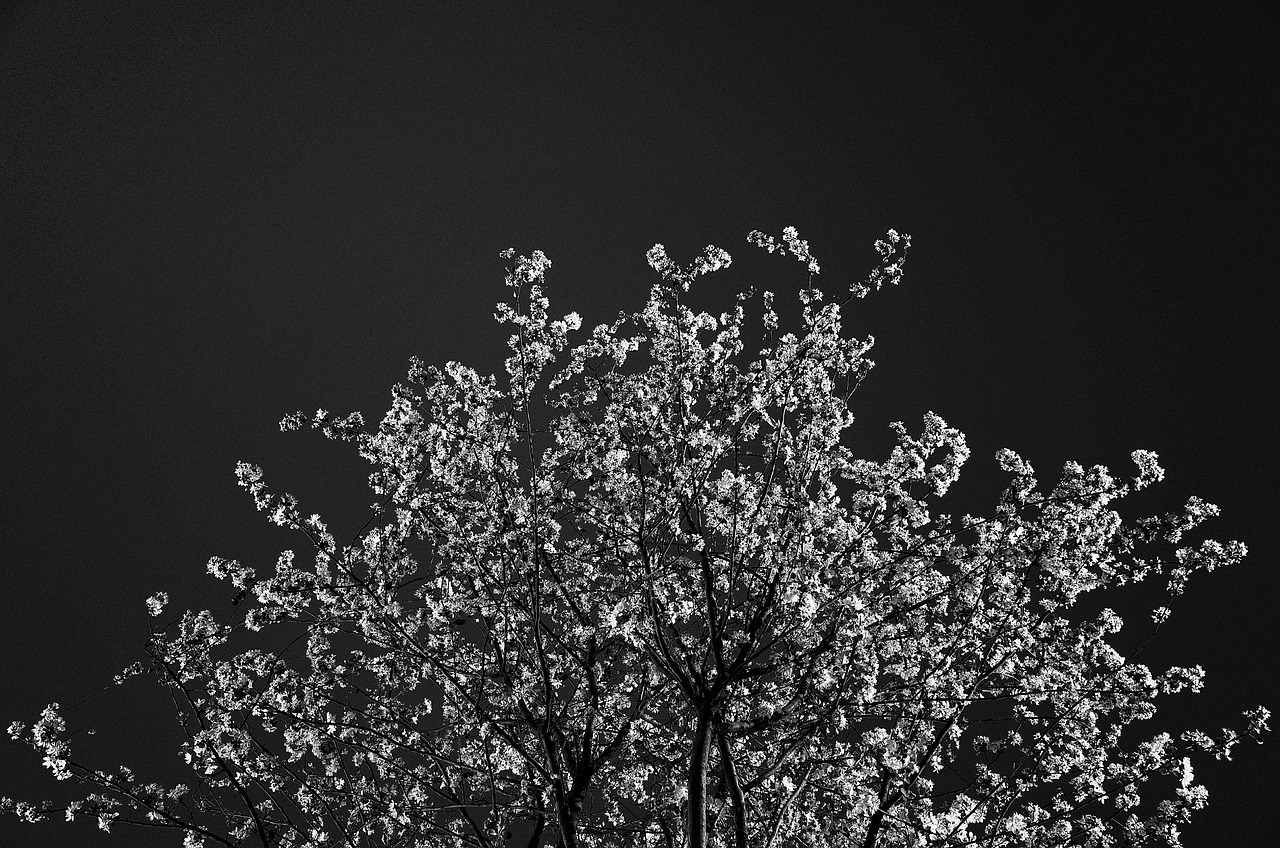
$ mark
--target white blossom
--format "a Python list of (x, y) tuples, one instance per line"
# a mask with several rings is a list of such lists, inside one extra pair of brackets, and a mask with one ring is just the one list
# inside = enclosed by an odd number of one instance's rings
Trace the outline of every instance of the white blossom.
[(162, 614), (164, 607), (169, 603), (169, 595), (165, 592), (157, 592), (148, 598), (146, 602), (148, 612), (151, 617), (157, 617)]
[[(79, 761), (61, 707), (52, 703), (33, 724), (8, 727), (57, 776), (92, 792), (64, 807), (0, 799), (0, 812), (31, 822), (61, 816), (184, 830), (184, 845), (498, 845), (541, 828), (544, 844), (609, 847), (686, 844), (704, 831), (716, 845), (732, 845), (739, 829), (753, 846), (1054, 846), (1177, 843), (1178, 828), (1208, 801), (1192, 763), (1205, 755), (1228, 760), (1239, 741), (1267, 732), (1268, 710), (1248, 710), (1242, 729), (1140, 736), (1164, 695), (1203, 687), (1204, 670), (1194, 664), (1155, 672), (1120, 651), (1124, 620), (1103, 601), (1109, 589), (1157, 576), (1177, 596), (1195, 576), (1241, 560), (1243, 544), (1192, 538), (1218, 508), (1195, 497), (1171, 515), (1134, 519), (1121, 514), (1125, 497), (1164, 478), (1155, 453), (1133, 451), (1138, 476), (1122, 481), (1104, 467), (1068, 462), (1049, 485), (1011, 448), (995, 456), (1008, 481), (986, 515), (956, 515), (941, 503), (971, 455), (964, 434), (933, 412), (890, 426), (892, 448), (868, 456), (850, 436), (856, 387), (870, 372), (872, 339), (849, 336), (842, 311), (856, 298), (901, 279), (910, 237), (892, 230), (875, 243), (877, 266), (838, 295), (817, 288), (818, 263), (793, 226), (777, 238), (753, 231), (749, 242), (804, 263), (809, 280), (782, 279), (759, 295), (759, 339), (750, 339), (754, 288), (716, 314), (693, 310), (684, 294), (704, 276), (731, 268), (730, 254), (711, 245), (683, 267), (658, 243), (646, 255), (657, 277), (643, 306), (579, 338), (579, 313), (552, 319), (546, 254), (503, 251), (509, 297), (493, 313), (510, 331), (503, 371), (489, 376), (456, 361), (433, 367), (416, 360), (374, 428), (358, 413), (288, 413), (281, 430), (317, 429), (370, 461), (374, 506), (342, 540), (295, 495), (272, 490), (262, 467), (241, 461), (235, 475), (257, 508), (296, 543), (259, 569), (214, 556), (205, 568), (236, 592), (219, 610), (188, 611), (148, 642), (149, 661), (117, 674), (117, 683), (146, 672), (169, 689), (187, 737), (177, 753), (192, 779), (169, 788)], [(146, 601), (155, 618), (170, 600), (160, 591)], [(774, 292), (793, 291), (795, 311), (778, 306)], [(1151, 614), (1157, 629), (1172, 613), (1162, 605)]]

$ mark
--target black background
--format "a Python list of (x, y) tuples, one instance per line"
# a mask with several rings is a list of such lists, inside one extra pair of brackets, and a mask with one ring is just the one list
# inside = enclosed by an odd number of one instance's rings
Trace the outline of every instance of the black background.
[[(795, 225), (810, 242), (832, 289), (872, 267), (872, 241), (892, 226), (915, 237), (904, 285), (856, 304), (848, 323), (879, 339), (852, 436), (879, 457), (894, 419), (914, 424), (930, 408), (967, 433), (975, 455), (955, 495), (960, 509), (988, 510), (1002, 484), (991, 457), (998, 447), (1014, 447), (1050, 478), (1067, 458), (1129, 473), (1132, 448), (1160, 452), (1169, 479), (1134, 508), (1164, 509), (1196, 493), (1224, 507), (1211, 535), (1249, 543), (1245, 565), (1195, 581), (1147, 656), (1152, 665), (1203, 663), (1207, 691), (1170, 699), (1157, 724), (1216, 728), (1258, 702), (1276, 707), (1276, 457), (1268, 395), (1275, 387), (1277, 12), (1265, 3), (1148, 6), (859, 4), (837, 17), (793, 5), (257, 2), (10, 2), (0, 6), (0, 332), (4, 442), (0, 514), (0, 724), (34, 718), (48, 701), (77, 702), (139, 656), (149, 626), (142, 599), (167, 588), (176, 607), (228, 607), (230, 590), (203, 573), (213, 553), (268, 569), (279, 549), (300, 544), (262, 519), (230, 475), (236, 460), (252, 460), (343, 534), (364, 521), (364, 462), (316, 436), (279, 433), (275, 422), (294, 409), (362, 410), (376, 422), (412, 356), (498, 369), (506, 334), (490, 317), (503, 291), (501, 249), (548, 252), (553, 312), (581, 311), (588, 327), (641, 304), (652, 279), (643, 252), (658, 240), (683, 264), (708, 242), (730, 250), (736, 265), (704, 285), (707, 306), (724, 309), (730, 292), (753, 282), (788, 292), (802, 268), (746, 246), (746, 232)], [(177, 734), (162, 694), (137, 683), (96, 696), (70, 715), (101, 731), (79, 744), (101, 764), (126, 761), (142, 775), (175, 782)], [(1188, 846), (1272, 844), (1280, 744), (1241, 747), (1234, 763), (1203, 765), (1211, 805), (1187, 831)], [(104, 838), (89, 824), (28, 826), (0, 819), (0, 843), (17, 846), (174, 845), (176, 835), (125, 830)], [(0, 795), (62, 797), (29, 750), (0, 738)], [(1132, 608), (1133, 633), (1146, 631), (1145, 606)]]

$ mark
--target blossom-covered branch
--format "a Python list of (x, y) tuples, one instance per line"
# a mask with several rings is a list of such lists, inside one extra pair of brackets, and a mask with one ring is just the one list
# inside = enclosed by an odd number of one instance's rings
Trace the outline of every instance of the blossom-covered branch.
[[(1194, 497), (1178, 513), (1134, 519), (1119, 513), (1120, 501), (1164, 477), (1154, 453), (1136, 450), (1132, 478), (1068, 462), (1051, 488), (1011, 449), (995, 457), (1011, 480), (984, 517), (939, 511), (970, 455), (964, 435), (930, 411), (916, 428), (895, 422), (888, 456), (861, 456), (847, 438), (856, 388), (870, 371), (873, 340), (845, 333), (842, 309), (901, 276), (911, 238), (892, 230), (876, 243), (877, 265), (838, 298), (824, 294), (809, 243), (788, 227), (779, 239), (753, 231), (750, 242), (803, 263), (795, 314), (779, 313), (774, 292), (744, 292), (718, 316), (689, 308), (684, 295), (701, 277), (731, 268), (730, 254), (712, 245), (683, 267), (656, 244), (647, 257), (658, 278), (642, 308), (584, 333), (577, 312), (554, 319), (544, 285), (550, 259), (504, 251), (510, 295), (494, 316), (512, 329), (503, 374), (486, 375), (455, 361), (436, 368), (416, 361), (380, 423), (371, 429), (360, 414), (288, 414), (282, 429), (314, 428), (369, 460), (376, 507), (357, 535), (343, 543), (293, 495), (272, 490), (261, 467), (240, 462), (236, 475), (258, 509), (298, 539), (268, 570), (214, 557), (207, 570), (237, 590), (232, 615), (189, 611), (155, 633), (145, 662), (118, 676), (118, 683), (147, 672), (169, 690), (187, 738), (179, 754), (194, 773), (192, 783), (167, 788), (73, 759), (65, 715), (56, 705), (9, 733), (37, 750), (56, 778), (85, 784), (92, 793), (68, 806), (4, 800), (2, 809), (29, 822), (56, 816), (182, 830), (188, 845), (335, 846), (841, 846), (1178, 846), (1180, 828), (1208, 797), (1194, 775), (1197, 756), (1227, 757), (1242, 738), (1260, 739), (1270, 713), (1257, 707), (1238, 731), (1138, 734), (1163, 696), (1202, 686), (1199, 666), (1152, 671), (1117, 648), (1122, 616), (1084, 599), (1161, 575), (1176, 597), (1196, 574), (1240, 561), (1241, 543), (1185, 540), (1218, 509)], [(159, 591), (146, 604), (159, 622), (169, 598)], [(1171, 613), (1158, 606), (1151, 635)]]

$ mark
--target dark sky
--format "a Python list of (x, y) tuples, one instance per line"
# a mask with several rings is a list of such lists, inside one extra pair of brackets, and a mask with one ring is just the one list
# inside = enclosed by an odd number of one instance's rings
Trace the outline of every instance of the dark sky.
[[(1276, 386), (1278, 24), (1270, 3), (1171, 4), (1130, 11), (1070, 4), (865, 4), (839, 18), (774, 4), (622, 4), (255, 2), (10, 2), (0, 5), (0, 341), (4, 449), (0, 467), (0, 727), (94, 693), (140, 654), (148, 624), (142, 599), (166, 588), (177, 606), (226, 606), (230, 592), (203, 572), (213, 553), (265, 567), (296, 540), (265, 523), (233, 481), (234, 462), (248, 459), (342, 531), (364, 521), (364, 462), (315, 436), (279, 433), (276, 422), (292, 409), (362, 410), (376, 422), (412, 356), (499, 368), (505, 335), (489, 316), (502, 295), (502, 248), (550, 255), (553, 311), (579, 310), (589, 326), (642, 303), (652, 277), (643, 253), (659, 240), (683, 263), (710, 241), (739, 260), (706, 293), (719, 312), (732, 289), (765, 279), (794, 280), (798, 267), (753, 255), (745, 233), (797, 225), (835, 287), (871, 268), (871, 242), (892, 226), (915, 238), (904, 285), (857, 304), (849, 324), (879, 339), (853, 436), (881, 451), (889, 422), (935, 411), (968, 434), (974, 455), (957, 495), (968, 509), (990, 509), (1001, 483), (992, 454), (1012, 446), (1050, 478), (1067, 458), (1128, 472), (1131, 449), (1160, 452), (1169, 477), (1140, 507), (1159, 510), (1196, 493), (1224, 507), (1211, 535), (1249, 543), (1247, 563), (1194, 582), (1148, 656), (1153, 665), (1203, 663), (1208, 690), (1171, 700), (1163, 722), (1217, 728), (1258, 702), (1280, 709), (1274, 617), (1278, 602), (1274, 422), (1266, 397)], [(1187, 832), (1188, 846), (1272, 844), (1280, 742), (1240, 748), (1235, 764), (1205, 766), (1211, 805)], [(89, 749), (173, 781), (177, 736), (162, 696), (137, 684), (96, 697), (74, 715), (100, 728)], [(175, 836), (0, 822), (0, 843), (16, 846), (173, 845)], [(24, 748), (0, 738), (0, 795), (56, 797), (59, 789)]]

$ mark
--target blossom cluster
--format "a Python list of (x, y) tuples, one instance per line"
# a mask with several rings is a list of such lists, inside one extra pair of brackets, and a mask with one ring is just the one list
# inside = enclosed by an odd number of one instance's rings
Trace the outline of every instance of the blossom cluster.
[[(272, 522), (297, 534), (303, 551), (285, 550), (270, 570), (214, 556), (206, 569), (237, 590), (231, 613), (188, 612), (153, 634), (148, 668), (172, 693), (188, 736), (179, 753), (195, 779), (170, 789), (76, 761), (58, 705), (9, 734), (38, 750), (56, 777), (90, 785), (94, 794), (64, 807), (4, 801), (0, 808), (29, 821), (59, 815), (181, 829), (193, 846), (449, 845), (672, 846), (936, 846), (1178, 845), (1179, 829), (1208, 798), (1192, 764), (1266, 732), (1267, 710), (1249, 711), (1243, 730), (1138, 736), (1160, 698), (1203, 686), (1198, 665), (1153, 672), (1117, 648), (1123, 618), (1080, 599), (1162, 574), (1176, 596), (1194, 573), (1236, 563), (1246, 552), (1238, 542), (1182, 544), (1217, 508), (1195, 498), (1177, 513), (1133, 520), (1116, 511), (1122, 499), (1164, 477), (1154, 452), (1134, 452), (1135, 477), (1067, 462), (1053, 486), (1042, 487), (1031, 464), (1010, 449), (995, 458), (1010, 479), (989, 516), (954, 516), (938, 509), (970, 455), (964, 434), (930, 411), (918, 427), (893, 423), (894, 447), (882, 458), (859, 455), (848, 438), (854, 391), (870, 370), (872, 341), (845, 334), (841, 311), (854, 299), (901, 278), (910, 237), (892, 230), (875, 244), (880, 262), (839, 301), (816, 287), (819, 264), (792, 227), (779, 239), (754, 231), (752, 244), (797, 258), (808, 270), (795, 316), (780, 314), (771, 291), (760, 294), (760, 343), (745, 342), (750, 291), (719, 316), (693, 310), (680, 297), (702, 276), (730, 268), (730, 254), (712, 245), (683, 268), (658, 243), (647, 254), (659, 278), (642, 308), (584, 334), (577, 312), (553, 319), (544, 285), (550, 259), (504, 252), (510, 298), (494, 315), (512, 329), (503, 374), (486, 376), (460, 363), (413, 366), (378, 426), (369, 429), (360, 414), (290, 413), (280, 425), (351, 443), (370, 464), (376, 508), (363, 529), (344, 544), (292, 494), (272, 491), (258, 465), (239, 463), (237, 480)], [(158, 592), (146, 605), (159, 618), (169, 597)], [(1164, 605), (1151, 614), (1157, 628), (1171, 613)]]

